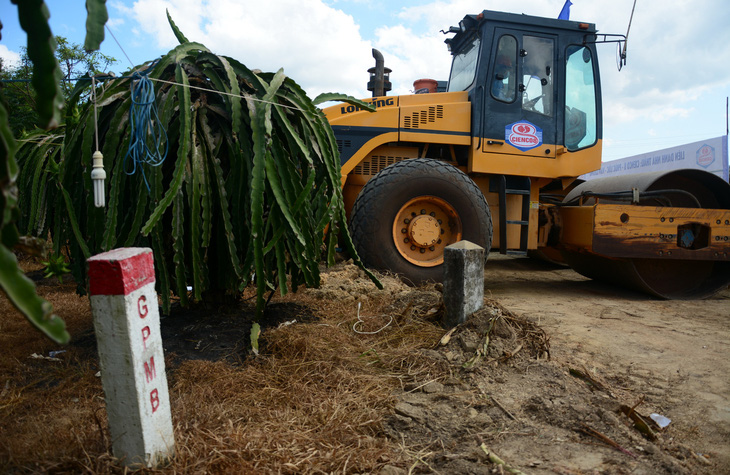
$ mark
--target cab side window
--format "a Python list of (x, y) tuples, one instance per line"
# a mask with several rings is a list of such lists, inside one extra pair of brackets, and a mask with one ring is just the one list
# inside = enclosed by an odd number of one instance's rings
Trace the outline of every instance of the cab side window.
[(566, 52), (566, 92), (565, 115), (565, 144), (570, 151), (578, 150), (595, 144), (597, 140), (597, 117), (596, 84), (592, 54), (588, 48), (581, 46), (569, 46)]
[(494, 73), (491, 90), (492, 97), (502, 102), (511, 103), (516, 99), (517, 68), (517, 41), (513, 36), (504, 35), (499, 40), (495, 58)]

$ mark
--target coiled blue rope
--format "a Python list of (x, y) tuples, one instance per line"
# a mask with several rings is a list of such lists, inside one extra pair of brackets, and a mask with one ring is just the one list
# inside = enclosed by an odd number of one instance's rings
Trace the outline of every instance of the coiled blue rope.
[[(131, 133), (128, 150), (124, 160), (124, 172), (130, 176), (140, 170), (145, 184), (149, 193), (150, 187), (144, 172), (143, 165), (158, 166), (164, 162), (168, 152), (168, 143), (166, 131), (162, 125), (157, 112), (154, 87), (151, 80), (147, 77), (146, 73), (134, 73), (133, 78), (131, 97), (132, 103), (129, 120)], [(160, 150), (164, 147), (164, 151)]]

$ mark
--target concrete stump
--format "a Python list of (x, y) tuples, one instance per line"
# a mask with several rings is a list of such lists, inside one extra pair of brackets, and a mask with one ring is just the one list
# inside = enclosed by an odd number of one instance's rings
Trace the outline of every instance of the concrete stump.
[(127, 467), (156, 466), (174, 454), (174, 440), (161, 334), (152, 250), (145, 248), (123, 248), (96, 255), (89, 259), (90, 299), (97, 342), (113, 452)]
[(462, 240), (445, 248), (444, 255), (444, 268), (443, 297), (445, 308), (443, 324), (448, 327), (453, 327), (465, 321), (468, 316), (482, 308), (484, 295), (484, 263), (485, 249), (468, 241)]

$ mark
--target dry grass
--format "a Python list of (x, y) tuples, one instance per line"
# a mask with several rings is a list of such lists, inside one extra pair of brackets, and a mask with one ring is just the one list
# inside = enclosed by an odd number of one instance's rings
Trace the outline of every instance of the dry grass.
[[(383, 422), (392, 413), (393, 393), (411, 380), (424, 380), (441, 375), (449, 369), (419, 356), (419, 349), (434, 347), (444, 332), (434, 321), (435, 313), (426, 318), (426, 309), (408, 305), (398, 313), (388, 314), (385, 309), (392, 301), (392, 294), (373, 292), (361, 310), (361, 316), (372, 318), (362, 324), (380, 328), (390, 315), (394, 321), (378, 335), (363, 335), (352, 331), (358, 317), (352, 302), (324, 301), (315, 293), (298, 294), (281, 300), (293, 300), (315, 312), (316, 321), (264, 330), (262, 355), (236, 366), (222, 361), (185, 361), (168, 371), (177, 453), (163, 472), (262, 473), (328, 473), (377, 472), (386, 464), (407, 467), (412, 460), (405, 448), (385, 436)], [(0, 297), (0, 425), (0, 472), (111, 473), (123, 471), (111, 454), (102, 392), (98, 371), (88, 299), (76, 296), (74, 285), (42, 281), (38, 291), (50, 300), (75, 337), (57, 361), (28, 358), (33, 353), (44, 355), (59, 348), (42, 337)]]

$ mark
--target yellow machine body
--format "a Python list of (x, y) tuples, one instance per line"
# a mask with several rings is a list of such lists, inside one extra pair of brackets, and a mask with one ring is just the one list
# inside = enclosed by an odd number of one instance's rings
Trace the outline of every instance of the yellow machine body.
[[(455, 57), (448, 92), (376, 97), (363, 100), (376, 107), (374, 113), (344, 102), (324, 109), (340, 148), (343, 194), (354, 237), (366, 243), (360, 251), (366, 264), (372, 256), (375, 267), (391, 268), (414, 281), (433, 279), (445, 244), (438, 236), (452, 240), (477, 235), (492, 249), (508, 255), (539, 251), (553, 259), (568, 263), (579, 272), (597, 279), (622, 281), (637, 289), (665, 298), (703, 297), (727, 285), (730, 275), (730, 185), (713, 175), (697, 171), (654, 174), (649, 176), (581, 183), (578, 177), (601, 167), (602, 127), (599, 77), (593, 25), (484, 11), (464, 18), (450, 46)], [(437, 163), (451, 165), (465, 174), (480, 196), (473, 199), (476, 215), (454, 195), (447, 199), (439, 192), (440, 183), (463, 180), (447, 170), (445, 176), (433, 176), (428, 165)], [(489, 87), (491, 81), (512, 92), (506, 99)], [(489, 219), (488, 228), (470, 230), (473, 219)], [(506, 44), (515, 50), (512, 61), (499, 60)], [(513, 64), (512, 75), (500, 72), (501, 64)], [(393, 199), (404, 203), (372, 204)], [(399, 169), (406, 173), (400, 182), (396, 173)], [(412, 160), (413, 167), (395, 164)], [(450, 90), (461, 82), (465, 90)], [(391, 250), (381, 257), (381, 245)], [(464, 70), (474, 78), (462, 80)], [(393, 260), (403, 260), (403, 265), (390, 265)]]

